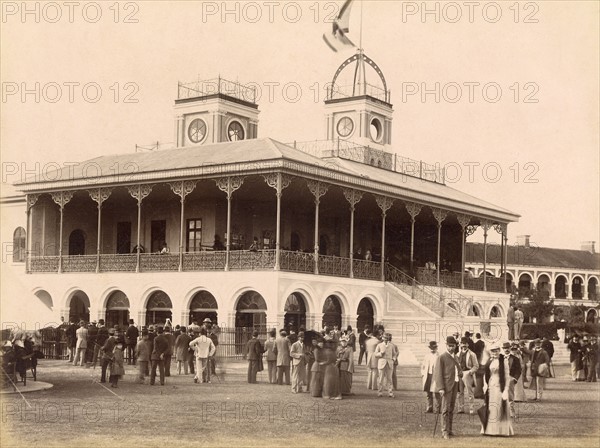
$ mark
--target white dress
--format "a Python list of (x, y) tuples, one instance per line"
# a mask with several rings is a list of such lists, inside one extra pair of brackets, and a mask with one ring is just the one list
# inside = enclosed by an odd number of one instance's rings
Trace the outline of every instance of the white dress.
[[(484, 429), (482, 424), (481, 434), (489, 435), (508, 436), (514, 435), (509, 408), (508, 401), (502, 400), (502, 392), (500, 383), (499, 366), (499, 361), (497, 357), (490, 363), (490, 376), (488, 384), (489, 401), (488, 404), (488, 420), (487, 425)], [(509, 371), (508, 358), (504, 358), (505, 387), (507, 388), (510, 380)]]

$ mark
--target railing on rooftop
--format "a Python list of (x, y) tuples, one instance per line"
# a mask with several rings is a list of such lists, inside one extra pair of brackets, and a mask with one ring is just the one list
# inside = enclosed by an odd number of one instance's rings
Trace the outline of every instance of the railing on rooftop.
[(438, 164), (434, 165), (426, 163), (422, 161), (400, 156), (396, 154), (362, 145), (350, 141), (339, 139), (334, 140), (320, 140), (286, 143), (303, 152), (319, 158), (324, 158), (337, 157), (373, 166), (424, 180), (442, 184), (445, 184), (445, 169)]
[(220, 77), (212, 79), (195, 81), (186, 83), (178, 82), (178, 91), (177, 100), (207, 96), (217, 94), (224, 94), (237, 99), (253, 103), (256, 103), (256, 87), (244, 85), (235, 81), (230, 81), (223, 78)]
[(327, 100), (347, 98), (358, 96), (367, 95), (376, 99), (389, 103), (391, 100), (391, 91), (365, 82), (366, 83), (358, 83), (351, 85), (341, 85), (335, 84), (327, 86)]

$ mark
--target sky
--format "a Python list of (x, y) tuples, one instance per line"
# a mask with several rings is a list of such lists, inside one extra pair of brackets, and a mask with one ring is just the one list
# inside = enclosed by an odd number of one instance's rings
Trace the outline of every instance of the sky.
[[(509, 225), (509, 244), (514, 244), (516, 235), (529, 234), (536, 245), (577, 249), (582, 241), (599, 241), (599, 2), (477, 2), (390, 2), (364, 1), (353, 6), (349, 35), (384, 72), (394, 109), (391, 152), (447, 167), (447, 184), (521, 215), (520, 222)], [(177, 93), (177, 83), (221, 77), (258, 86), (260, 116), (259, 137), (270, 137), (283, 142), (325, 139), (324, 90), (339, 65), (355, 51), (333, 53), (321, 39), (343, 2), (188, 2), (73, 2), (71, 7), (63, 2), (2, 2), (1, 45), (1, 135), (2, 183), (11, 183), (33, 173), (42, 177), (57, 166), (80, 162), (105, 154), (133, 152), (136, 145), (174, 142), (173, 104)], [(377, 78), (367, 72), (368, 82), (378, 83)], [(480, 230), (469, 241), (481, 240)], [(490, 242), (500, 242), (493, 234)]]

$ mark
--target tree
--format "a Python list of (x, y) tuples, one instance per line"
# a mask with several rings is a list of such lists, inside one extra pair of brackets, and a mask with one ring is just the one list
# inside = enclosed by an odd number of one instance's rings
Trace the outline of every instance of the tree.
[(554, 303), (552, 299), (551, 300), (547, 291), (532, 291), (531, 297), (528, 302), (523, 304), (523, 311), (530, 319), (535, 318), (537, 323), (542, 323), (544, 319), (552, 315), (554, 307)]

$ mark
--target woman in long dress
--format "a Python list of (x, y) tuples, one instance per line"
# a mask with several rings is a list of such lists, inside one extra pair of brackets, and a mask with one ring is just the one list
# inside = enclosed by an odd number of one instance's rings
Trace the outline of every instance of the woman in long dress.
[(323, 398), (336, 399), (342, 399), (340, 385), (339, 370), (336, 364), (337, 357), (336, 356), (336, 342), (330, 341), (325, 343), (324, 354), (325, 360), (323, 376), (323, 387), (322, 394)]
[[(514, 391), (514, 402), (526, 402), (527, 400), (525, 391), (524, 386), (524, 377), (522, 373), (518, 379), (517, 383), (515, 384)], [(519, 345), (515, 343), (511, 345), (511, 354), (518, 359), (521, 364), (523, 370), (525, 368), (525, 364), (522, 356), (519, 350)]]
[(325, 360), (324, 345), (323, 341), (319, 340), (313, 352), (314, 354), (314, 361), (312, 365), (311, 369), (310, 392), (312, 397), (322, 397), (323, 381), (323, 376)]
[(486, 366), (485, 378), (488, 386), (486, 397), (487, 419), (482, 424), (481, 434), (487, 435), (508, 436), (514, 435), (509, 408), (508, 394), (510, 381), (508, 356), (499, 355), (500, 347), (498, 344), (494, 344), (491, 349), (491, 357)]
[(354, 372), (352, 360), (353, 352), (352, 348), (348, 345), (348, 341), (345, 337), (341, 337), (341, 347), (338, 348), (337, 355), (337, 364), (339, 365), (340, 383), (341, 395), (351, 395), (352, 381), (353, 372)]

